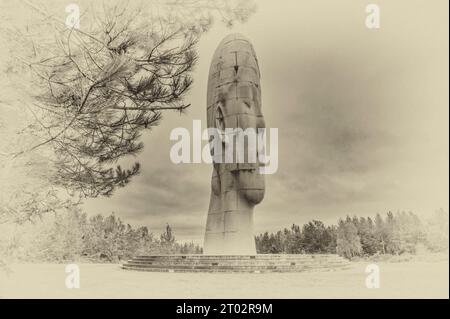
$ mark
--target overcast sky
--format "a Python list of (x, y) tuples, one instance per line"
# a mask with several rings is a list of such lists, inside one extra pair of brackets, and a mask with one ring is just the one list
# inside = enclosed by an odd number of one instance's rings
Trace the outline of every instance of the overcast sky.
[(231, 32), (240, 32), (252, 41), (260, 63), (263, 110), (267, 126), (279, 128), (279, 168), (276, 174), (266, 176), (266, 197), (255, 209), (255, 231), (272, 231), (295, 223), (300, 224), (316, 218), (330, 224), (346, 214), (371, 215), (388, 211), (408, 210), (427, 215), (440, 208), (448, 209), (448, 1), (377, 1), (381, 10), (381, 29), (371, 31), (364, 26), (366, 1), (257, 1), (258, 9), (246, 24), (237, 26), (231, 30), (217, 24), (199, 43), (199, 61), (194, 74), (194, 87), (185, 100), (193, 105), (184, 116), (174, 113), (165, 114), (161, 125), (143, 136), (145, 150), (135, 159), (142, 164), (142, 173), (125, 188), (118, 190), (112, 197), (86, 201), (84, 207), (90, 213), (108, 214), (113, 211), (125, 221), (135, 225), (146, 225), (158, 234), (167, 222), (172, 226), (178, 239), (201, 241), (209, 204), (211, 166), (206, 164), (172, 164), (168, 153), (173, 143), (169, 139), (170, 131), (176, 127), (185, 127), (192, 131), (192, 121), (199, 118), (206, 127), (206, 88), (209, 65), (214, 51), (221, 39)]

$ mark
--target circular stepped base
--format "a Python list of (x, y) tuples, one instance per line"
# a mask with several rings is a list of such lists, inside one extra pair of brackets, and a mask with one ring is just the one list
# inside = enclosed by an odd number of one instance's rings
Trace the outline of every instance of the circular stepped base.
[(139, 271), (162, 272), (239, 272), (252, 273), (275, 272), (295, 272), (321, 270), (333, 270), (346, 268), (350, 265), (348, 261), (336, 255), (330, 254), (322, 254), (308, 255), (304, 254), (278, 255), (260, 254), (262, 255), (170, 255), (148, 256), (136, 256), (122, 265), (122, 269)]

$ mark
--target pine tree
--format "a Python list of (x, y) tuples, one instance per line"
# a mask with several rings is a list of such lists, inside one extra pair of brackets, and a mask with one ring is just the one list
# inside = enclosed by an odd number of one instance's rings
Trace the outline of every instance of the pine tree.
[[(8, 37), (12, 58), (7, 60), (11, 81), (17, 84), (10, 87), (20, 87), (18, 93), (32, 100), (23, 109), (31, 111), (35, 120), (26, 125), (34, 142), (25, 149), (19, 149), (10, 155), (15, 157), (38, 150), (52, 155), (51, 162), (56, 164), (46, 177), (55, 186), (70, 190), (84, 197), (110, 196), (117, 187), (123, 187), (140, 172), (140, 164), (136, 163), (128, 168), (123, 168), (115, 163), (141, 152), (143, 144), (140, 138), (143, 132), (160, 124), (163, 113), (175, 110), (183, 112), (191, 105), (183, 101), (193, 82), (192, 72), (197, 62), (197, 42), (212, 24), (217, 13), (225, 23), (243, 22), (255, 10), (249, 4), (206, 0), (189, 3), (185, 1), (172, 1), (169, 10), (165, 3), (143, 1), (138, 5), (130, 4), (91, 3), (92, 9), (83, 11), (83, 20), (89, 29), (87, 33), (77, 28), (66, 28), (63, 20), (55, 18), (56, 10), (30, 1), (23, 7), (33, 29), (20, 25), (2, 26), (2, 36)], [(38, 50), (34, 43), (39, 43)]]
[(442, 209), (440, 209), (433, 214), (427, 221), (426, 228), (426, 244), (429, 249), (436, 252), (441, 251), (448, 251), (449, 243), (449, 214)]
[(376, 239), (374, 233), (373, 223), (371, 219), (362, 217), (359, 219), (358, 226), (358, 235), (360, 236), (362, 249), (364, 255), (372, 255), (376, 253), (377, 251), (376, 243)]
[(339, 255), (350, 259), (351, 258), (361, 255), (362, 250), (360, 240), (357, 229), (350, 218), (347, 217), (346, 221), (340, 220), (338, 225), (337, 234), (337, 246), (336, 250)]
[(255, 238), (257, 253), (263, 254), (267, 254), (270, 253), (270, 239), (269, 234), (268, 232), (264, 232), (266, 233), (260, 235)]
[(302, 240), (304, 249), (308, 253), (321, 253), (326, 252), (328, 246), (331, 239), (326, 233), (325, 225), (321, 221), (313, 220), (303, 226), (302, 235)]
[(289, 233), (287, 248), (286, 252), (290, 254), (298, 254), (302, 252), (302, 248), (301, 241), (302, 240), (300, 227), (294, 224), (293, 224)]
[(161, 234), (160, 239), (162, 247), (166, 250), (165, 253), (172, 253), (174, 249), (175, 237), (173, 236), (172, 229), (169, 224), (167, 224), (164, 232)]
[(327, 231), (330, 240), (326, 249), (326, 252), (329, 253), (335, 254), (336, 253), (337, 241), (337, 227), (334, 225), (330, 225), (332, 226), (328, 226), (326, 231)]
[(386, 218), (385, 225), (385, 229), (386, 249), (387, 253), (392, 254), (399, 254), (400, 252), (400, 238), (398, 232), (395, 231), (398, 227), (397, 222), (394, 215), (391, 211), (389, 211)]
[(386, 243), (385, 224), (380, 214), (377, 214), (375, 218), (375, 236), (377, 243), (377, 252), (378, 252), (382, 254), (386, 254)]

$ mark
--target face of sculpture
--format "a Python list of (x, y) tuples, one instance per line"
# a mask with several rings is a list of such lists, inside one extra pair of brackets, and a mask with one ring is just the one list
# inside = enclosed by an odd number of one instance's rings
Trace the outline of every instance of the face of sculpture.
[[(214, 127), (219, 131), (222, 140), (220, 153), (225, 154), (226, 150), (226, 142), (234, 142), (233, 161), (225, 163), (214, 163), (213, 191), (217, 196), (233, 183), (233, 188), (239, 190), (243, 198), (252, 206), (261, 202), (264, 196), (264, 178), (259, 172), (260, 163), (258, 154), (257, 133), (262, 133), (260, 129), (266, 128), (261, 108), (260, 74), (257, 60), (252, 45), (244, 38), (239, 37), (227, 41), (227, 37), (219, 46), (212, 61), (208, 92), (208, 127)], [(243, 132), (253, 132), (254, 136), (250, 134), (241, 139), (235, 134), (226, 134), (227, 129), (241, 128)], [(238, 159), (236, 154), (240, 141), (246, 143), (242, 146), (244, 163)], [(249, 147), (252, 141), (256, 143), (253, 148)]]

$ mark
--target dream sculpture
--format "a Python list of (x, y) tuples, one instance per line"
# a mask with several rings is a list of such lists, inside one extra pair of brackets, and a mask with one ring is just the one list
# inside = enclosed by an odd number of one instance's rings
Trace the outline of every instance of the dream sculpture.
[[(259, 160), (258, 153), (255, 161), (237, 161), (235, 148), (232, 162), (217, 161), (213, 154), (213, 169), (211, 187), (211, 194), (204, 241), (204, 255), (255, 255), (256, 251), (253, 228), (254, 214), (254, 206), (261, 202), (264, 196), (265, 188), (264, 178), (259, 169), (263, 164)], [(211, 63), (208, 82), (207, 103), (207, 128), (214, 128), (223, 135), (227, 128), (247, 130), (252, 128), (255, 132), (266, 127), (261, 109), (260, 72), (256, 55), (252, 45), (247, 38), (239, 34), (232, 34), (223, 39), (216, 50)], [(249, 153), (252, 149), (247, 144), (244, 149), (245, 159), (249, 158)], [(217, 145), (222, 148), (221, 152), (225, 155), (225, 140)], [(218, 152), (217, 147), (211, 151)]]
[[(210, 68), (207, 99), (207, 122), (213, 168), (210, 201), (204, 241), (204, 254), (180, 255), (162, 255), (136, 256), (124, 263), (123, 268), (132, 270), (166, 272), (273, 272), (298, 272), (313, 269), (337, 269), (349, 265), (345, 259), (331, 254), (312, 255), (304, 254), (256, 254), (253, 226), (254, 216), (254, 207), (263, 200), (265, 189), (263, 173), (270, 173), (269, 165), (270, 159), (265, 157), (264, 143), (259, 140), (255, 149), (248, 143), (242, 143), (238, 149), (233, 148), (232, 161), (222, 159), (231, 140), (241, 140), (238, 134), (243, 131), (263, 131), (265, 127), (264, 119), (261, 110), (260, 72), (257, 59), (251, 43), (241, 35), (235, 34), (227, 37), (221, 42), (214, 55)], [(253, 150), (257, 153), (256, 160), (249, 160)], [(247, 161), (241, 161), (243, 154)]]

